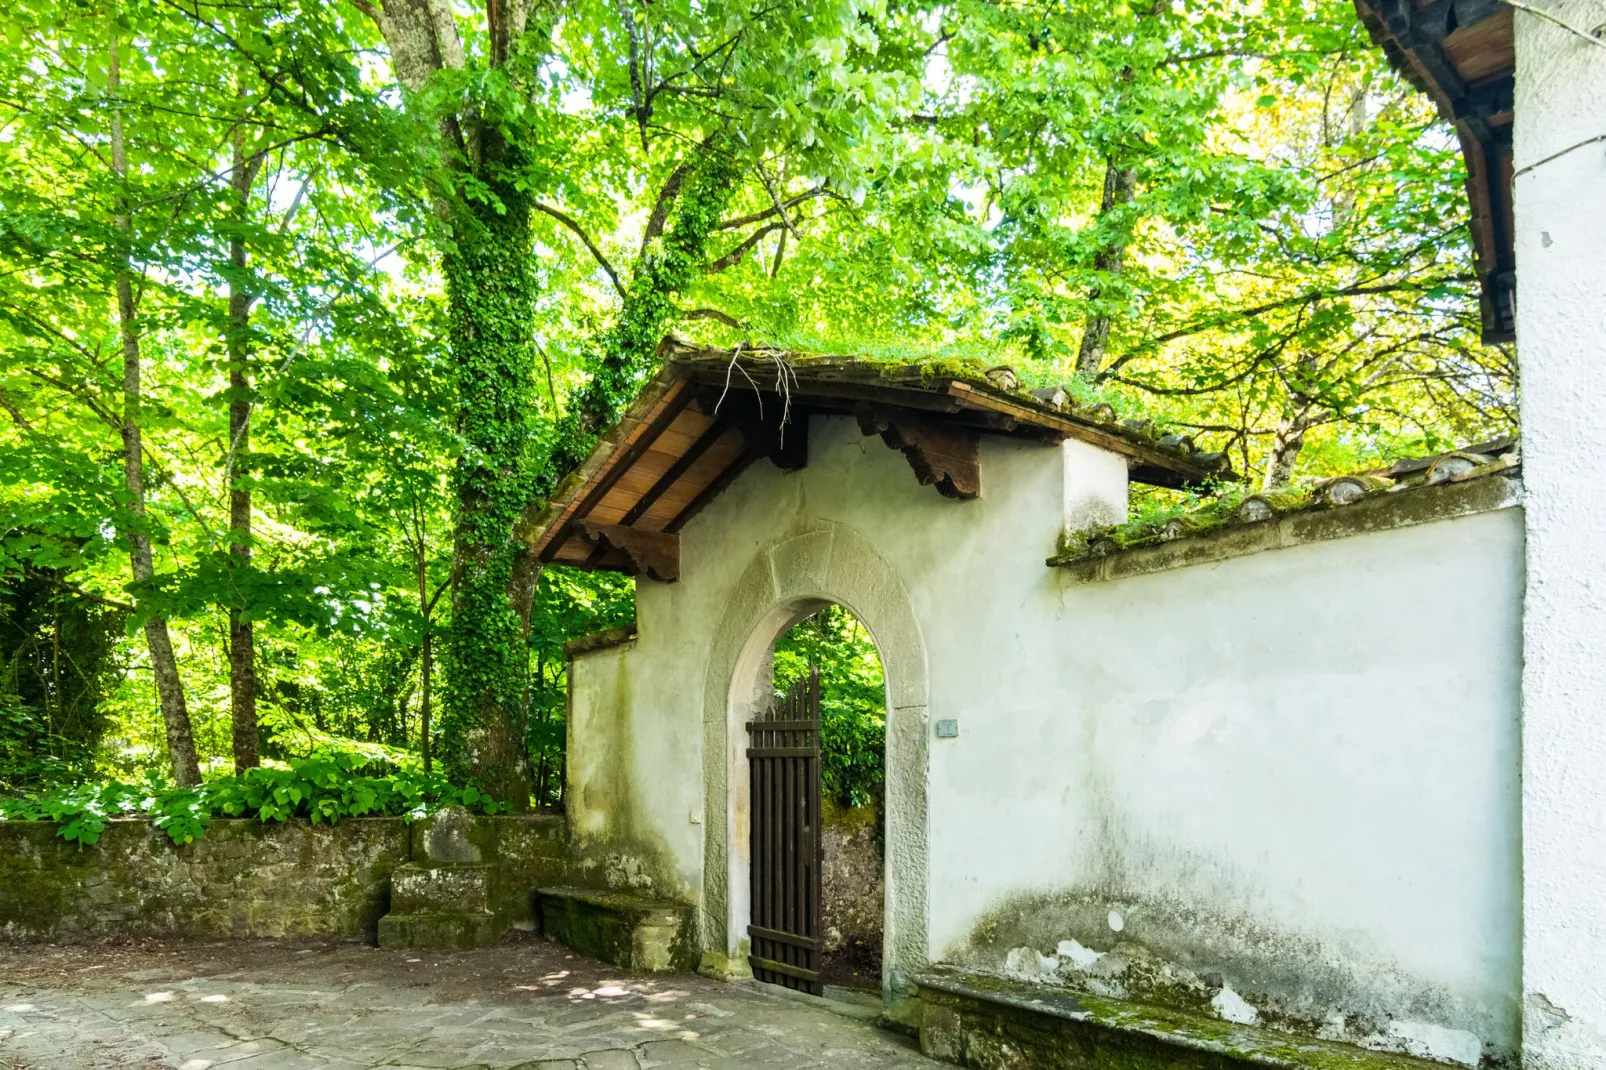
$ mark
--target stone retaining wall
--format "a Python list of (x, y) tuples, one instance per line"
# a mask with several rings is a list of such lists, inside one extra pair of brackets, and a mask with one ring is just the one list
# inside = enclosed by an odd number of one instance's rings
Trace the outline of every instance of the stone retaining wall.
[[(0, 939), (64, 942), (122, 936), (174, 936), (203, 939), (272, 938), (310, 936), (373, 940), (378, 918), (388, 911), (391, 870), (409, 860), (424, 823), (408, 824), (399, 818), (354, 818), (333, 826), (299, 821), (269, 824), (247, 819), (214, 819), (201, 839), (179, 847), (143, 820), (110, 821), (97, 844), (82, 848), (59, 838), (54, 824), (0, 821)], [(504, 868), (505, 916), (517, 926), (532, 923), (532, 889), (568, 879), (571, 869), (563, 818), (549, 816), (480, 818)]]
[(847, 808), (824, 799), (823, 844), (823, 927), (828, 951), (856, 941), (877, 949), (881, 946), (884, 926), (883, 857), (877, 841), (877, 814), (874, 806)]

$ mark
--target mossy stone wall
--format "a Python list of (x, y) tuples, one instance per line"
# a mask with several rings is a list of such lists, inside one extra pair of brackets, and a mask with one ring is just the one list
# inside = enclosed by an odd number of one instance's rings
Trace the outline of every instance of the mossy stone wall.
[[(402, 818), (354, 818), (332, 825), (296, 821), (267, 823), (246, 819), (214, 819), (201, 839), (179, 847), (144, 820), (111, 820), (97, 844), (81, 848), (60, 838), (50, 823), (0, 822), (0, 940), (65, 942), (131, 936), (213, 939), (319, 937), (374, 940), (378, 919), (389, 910), (390, 873), (422, 847), (423, 822), (409, 826)], [(476, 818), (494, 843), (503, 872), (501, 909), (514, 924), (532, 921), (532, 888), (565, 879), (570, 873), (566, 830), (561, 816)]]
[(877, 836), (877, 816), (875, 806), (845, 807), (826, 799), (823, 816), (823, 925), (827, 949), (833, 949), (856, 942), (880, 949), (884, 928), (884, 862)]
[(388, 906), (390, 872), (409, 855), (409, 828), (401, 818), (350, 819), (333, 826), (300, 821), (268, 823), (244, 819), (214, 820), (202, 838), (179, 847), (144, 820), (109, 821), (98, 843), (81, 848), (58, 837), (56, 826), (46, 823), (0, 823), (0, 936), (11, 939), (63, 941), (121, 936), (180, 936), (201, 939), (314, 936), (358, 938), (370, 935)]

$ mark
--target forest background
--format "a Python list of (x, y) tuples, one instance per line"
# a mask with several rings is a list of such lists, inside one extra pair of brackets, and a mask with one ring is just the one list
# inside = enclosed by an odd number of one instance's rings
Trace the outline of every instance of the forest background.
[[(532, 0), (14, 0), (0, 20), (0, 788), (17, 816), (148, 808), (165, 791), (187, 815), (404, 809), (449, 796), (516, 808), (561, 805), (565, 640), (633, 619), (631, 580), (535, 564), (524, 539), (542, 503), (645, 379), (662, 335), (904, 361), (966, 357), (1101, 399), (1228, 454), (1244, 479), (1266, 487), (1510, 433), (1517, 419), (1514, 353), (1482, 344), (1460, 158), (1451, 130), (1391, 71), (1343, 0), (676, 0), (545, 3)], [(872, 645), (839, 613), (788, 648), (825, 665), (832, 716), (854, 755), (833, 773), (843, 801), (874, 796), (879, 699)]]

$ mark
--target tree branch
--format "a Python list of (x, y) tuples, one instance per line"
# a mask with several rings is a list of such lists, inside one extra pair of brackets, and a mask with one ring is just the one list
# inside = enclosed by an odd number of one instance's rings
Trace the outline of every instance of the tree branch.
[(684, 321), (690, 321), (707, 319), (714, 320), (736, 329), (743, 329), (743, 324), (728, 314), (714, 308), (699, 308), (680, 312), (680, 318)]
[(1172, 341), (1230, 324), (1238, 320), (1256, 317), (1267, 312), (1337, 297), (1375, 295), (1404, 291), (1419, 291), (1422, 287), (1414, 283), (1394, 283), (1371, 286), (1365, 285), (1350, 286), (1322, 292), (1306, 292), (1248, 308), (1226, 311), (1144, 341), (1111, 363), (1101, 375), (1099, 381), (1117, 377), (1113, 374), (1127, 363)]
[(714, 274), (727, 269), (737, 263), (767, 235), (783, 228), (782, 223), (773, 223), (756, 231), (726, 254), (708, 265), (704, 270), (706, 274)]
[(16, 406), (10, 400), (4, 392), (0, 390), (0, 408), (4, 408), (18, 427), (25, 431), (32, 430), (32, 425)]
[(733, 229), (767, 220), (802, 202), (827, 192), (826, 185), (819, 185), (778, 203), (772, 197), (772, 207), (756, 213), (719, 222), (717, 229)]
[(773, 207), (787, 233), (790, 232), (794, 237), (798, 236), (796, 230), (786, 212), (786, 207), (779, 195), (774, 184), (761, 160), (754, 163), (762, 182), (771, 199)]
[(643, 250), (655, 239), (662, 235), (670, 207), (679, 193), (685, 179), (689, 175), (693, 165), (693, 160), (687, 160), (675, 168), (662, 187), (656, 200), (654, 208), (643, 234), (642, 245)]
[(136, 607), (130, 604), (95, 594), (70, 581), (60, 579), (43, 572), (35, 573), (35, 575), (51, 585), (68, 592), (75, 596), (97, 604), (127, 612), (134, 612)]
[(605, 255), (575, 219), (566, 213), (550, 205), (537, 201), (533, 207), (561, 223), (579, 237), (596, 261), (608, 275), (616, 291), (622, 299), (625, 295), (625, 289), (618, 274)]

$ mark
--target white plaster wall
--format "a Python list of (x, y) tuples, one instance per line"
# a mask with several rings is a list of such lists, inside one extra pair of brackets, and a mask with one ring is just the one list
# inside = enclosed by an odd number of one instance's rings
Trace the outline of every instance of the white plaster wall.
[[(582, 712), (612, 704), (632, 755), (622, 808), (656, 821), (657, 866), (695, 889), (704, 878), (703, 834), (725, 836), (715, 821), (696, 822), (707, 767), (698, 772), (704, 671), (715, 632), (735, 601), (762, 596), (736, 587), (755, 556), (784, 537), (838, 523), (862, 535), (898, 576), (920, 631), (927, 685), (921, 723), (958, 719), (958, 739), (929, 739), (924, 851), (929, 871), (921, 933), (926, 957), (996, 961), (1014, 936), (1110, 948), (1109, 911), (1121, 913), (1125, 935), (1253, 1000), (1267, 998), (1316, 1017), (1348, 1012), (1347, 1031), (1450, 1031), (1449, 1047), (1464, 1053), (1469, 1033), (1496, 1055), (1515, 1047), (1520, 907), (1517, 704), (1519, 678), (1522, 520), (1515, 509), (1114, 582), (1073, 586), (1047, 566), (1071, 490), (1062, 449), (983, 438), (983, 499), (956, 503), (916, 484), (903, 458), (844, 419), (814, 419), (808, 468), (792, 474), (757, 465), (683, 532), (681, 583), (641, 583), (636, 648), (577, 660), (571, 791), (584, 800), (588, 770), (619, 777), (622, 766), (589, 760)], [(582, 810), (575, 831), (599, 849), (608, 844)]]
[[(1596, 140), (1606, 133), (1606, 50), (1519, 10), (1516, 15), (1518, 57), (1515, 190), (1525, 479), (1528, 489), (1528, 582), (1525, 639), (1528, 662), (1524, 681), (1525, 1065), (1540, 1070), (1577, 1070), (1606, 1066), (1606, 713), (1606, 593), (1606, 503), (1592, 474), (1592, 461), (1606, 446), (1601, 404), (1606, 397), (1606, 142)], [(1542, 6), (1587, 31), (1606, 22), (1606, 9), (1594, 0), (1553, 0)]]
[[(1017, 941), (1051, 955), (1063, 939), (1103, 952), (1133, 940), (1200, 975), (1220, 974), (1236, 992), (1300, 1017), (1353, 1016), (1339, 1032), (1354, 1040), (1423, 1022), (1479, 1038), (1472, 1050), (1509, 1054), (1516, 1047), (1520, 893), (1518, 703), (1522, 533), (1519, 510), (1507, 511), (1309, 545), (1114, 582), (1056, 585), (1057, 573), (1035, 575), (1002, 679), (954, 677), (944, 691), (961, 711), (961, 739), (932, 750), (933, 944), (942, 954), (994, 963)], [(1008, 934), (976, 946), (971, 931), (983, 917)], [(1418, 1053), (1465, 1053), (1472, 1040), (1462, 1034)]]
[(566, 763), (566, 807), (571, 835), (585, 863), (610, 886), (694, 902), (700, 889), (701, 814), (702, 798), (700, 740), (696, 715), (686, 728), (684, 711), (697, 703), (676, 689), (686, 675), (672, 667), (662, 678), (653, 679), (655, 657), (633, 658), (635, 643), (586, 653), (571, 660)]

